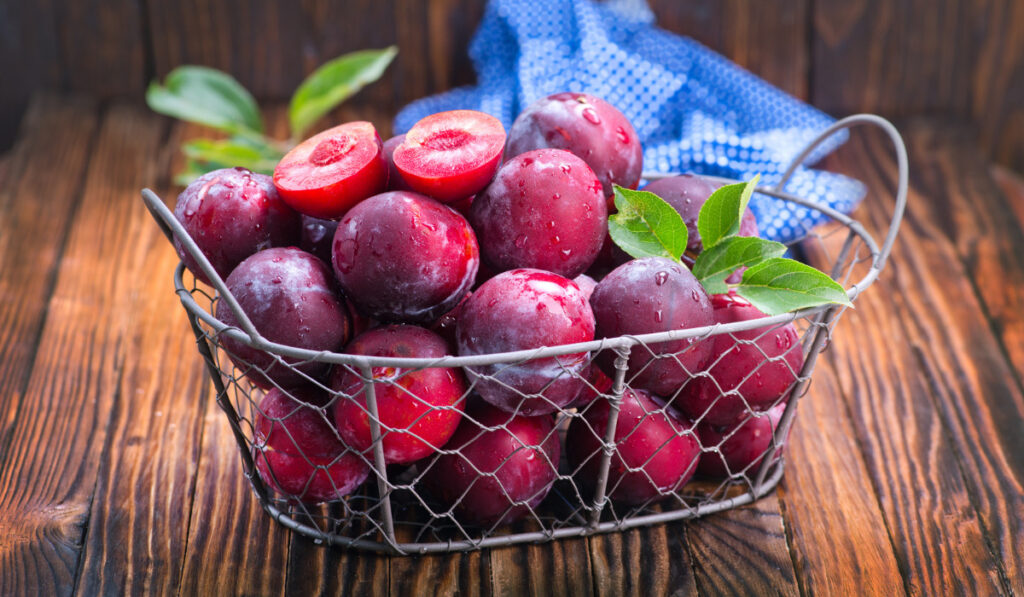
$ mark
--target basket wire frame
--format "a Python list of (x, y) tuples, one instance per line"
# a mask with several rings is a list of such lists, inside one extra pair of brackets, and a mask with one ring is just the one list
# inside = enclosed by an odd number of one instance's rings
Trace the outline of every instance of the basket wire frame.
[[(399, 555), (461, 551), (609, 532), (701, 516), (750, 503), (774, 490), (784, 473), (783, 450), (799, 399), (806, 393), (818, 354), (824, 349), (845, 306), (828, 305), (756, 320), (489, 355), (433, 358), (390, 358), (311, 351), (274, 343), (261, 336), (201, 251), (160, 198), (146, 188), (142, 193), (145, 204), (169, 240), (176, 240), (193, 256), (214, 287), (214, 293), (197, 283), (180, 262), (174, 273), (174, 283), (216, 390), (217, 403), (224, 412), (237, 442), (245, 474), (262, 508), (281, 524), (320, 543)], [(482, 381), (503, 384), (501, 369), (540, 359), (554, 360), (561, 368), (560, 375), (577, 377), (596, 401), (608, 400), (608, 423), (600, 438), (598, 474), (591, 487), (578, 482), (577, 474), (586, 462), (571, 468), (563, 452), (560, 463), (546, 462), (555, 472), (553, 485), (538, 508), (525, 503), (535, 496), (508, 496), (508, 511), (526, 505), (526, 515), (517, 523), (476, 526), (460, 521), (459, 501), (442, 505), (422, 489), (421, 481), (436, 461), (428, 457), (404, 468), (387, 464), (382, 439), (389, 433), (408, 434), (427, 442), (409, 428), (390, 430), (381, 426), (377, 389), (396, 382), (375, 376), (374, 368), (393, 368), (399, 377), (434, 366), (466, 369), (468, 388), (461, 399), (463, 405)], [(764, 409), (752, 409), (738, 390), (766, 363), (777, 363), (782, 357), (767, 355), (756, 341), (792, 323), (797, 329), (803, 359), (790, 387), (774, 404), (786, 403), (762, 458), (721, 480), (691, 482), (682, 487), (658, 488), (658, 496), (630, 506), (614, 499), (617, 487), (610, 474), (613, 457), (618, 459), (616, 433), (623, 396), (643, 369), (630, 372), (628, 362), (634, 350), (647, 351), (645, 368), (670, 358), (685, 369), (680, 357), (703, 341), (729, 333), (736, 346), (755, 347), (763, 358), (734, 388), (722, 388), (717, 400), (736, 394), (745, 404), (747, 420), (767, 416)], [(873, 283), (885, 265), (905, 210), (908, 177), (906, 149), (894, 125), (875, 115), (863, 114), (844, 118), (825, 131), (796, 156), (778, 184), (757, 192), (823, 212), (835, 222), (808, 233), (794, 249), (814, 253), (815, 260), (832, 264), (830, 275), (844, 286), (851, 301)], [(289, 367), (313, 361), (347, 369), (361, 380), (372, 440), (368, 454), (348, 448), (339, 457), (361, 458), (372, 476), (344, 500), (314, 505), (277, 492), (258, 474), (256, 461), (262, 449), (256, 427), (257, 418), (269, 419), (291, 435), (284, 419), (308, 405), (295, 397), (296, 410), (280, 418), (270, 417), (258, 407), (264, 392), (246, 378), (252, 365), (229, 353), (225, 338), (265, 351), (275, 359), (269, 367)], [(895, 206), (888, 233), (880, 246), (857, 221), (824, 205), (785, 193), (784, 188), (793, 173), (821, 143), (836, 132), (860, 125), (873, 125), (887, 134), (895, 148), (898, 170)], [(562, 357), (585, 354), (590, 367), (601, 352), (614, 353), (611, 387), (603, 392), (586, 376), (562, 364)], [(583, 416), (589, 406), (575, 407), (557, 408), (557, 422), (550, 433), (563, 437), (568, 424), (586, 425), (590, 433), (598, 435)], [(330, 403), (315, 410), (333, 430), (329, 414), (336, 400), (354, 399), (307, 375), (310, 385), (332, 394)], [(741, 429), (737, 422), (717, 445), (700, 446), (703, 458), (722, 457), (720, 447)], [(219, 300), (234, 313), (238, 327), (227, 327), (212, 315)], [(644, 414), (642, 420), (672, 412), (680, 391), (658, 408)], [(678, 353), (661, 354), (657, 346), (690, 339), (690, 346)], [(482, 434), (506, 429), (504, 425), (486, 426), (464, 414), (462, 424), (476, 423)], [(642, 464), (625, 468), (656, 485)], [(689, 375), (710, 379), (711, 363)], [(334, 481), (322, 464), (316, 464), (316, 474)], [(477, 469), (479, 482), (496, 474)], [(435, 445), (441, 455), (459, 451)], [(537, 444), (522, 447), (543, 455)], [(270, 483), (278, 484), (269, 465)], [(668, 175), (644, 174), (650, 180)], [(688, 427), (681, 434), (696, 437)]]

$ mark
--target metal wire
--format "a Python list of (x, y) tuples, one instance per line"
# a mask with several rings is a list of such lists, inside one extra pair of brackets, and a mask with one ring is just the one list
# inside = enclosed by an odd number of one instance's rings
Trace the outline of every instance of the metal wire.
[[(245, 474), (261, 506), (281, 524), (318, 542), (371, 551), (402, 554), (449, 552), (589, 535), (697, 517), (749, 503), (771, 492), (782, 478), (784, 448), (799, 400), (806, 392), (817, 357), (827, 346), (835, 325), (845, 308), (829, 305), (756, 320), (498, 354), (428, 358), (388, 358), (305, 350), (273, 343), (262, 337), (211, 265), (160, 198), (147, 189), (141, 192), (147, 207), (170, 240), (177, 239), (211, 281), (215, 291), (211, 294), (178, 264), (173, 279), (223, 410), (238, 444)], [(545, 400), (544, 390), (528, 396), (504, 381), (503, 371), (547, 358), (587, 354), (585, 365), (558, 369), (559, 380), (575, 380), (592, 401), (552, 407), (555, 424), (538, 444), (522, 444), (517, 451), (530, 450), (550, 469), (551, 484), (526, 496), (509, 494), (494, 470), (481, 470), (465, 458), (476, 479), (453, 501), (444, 502), (428, 490), (426, 481), (442, 456), (458, 457), (463, 447), (433, 446), (438, 455), (403, 466), (387, 465), (383, 440), (395, 433), (430, 444), (410, 426), (390, 429), (380, 417), (378, 392), (403, 387), (399, 380), (428, 368), (450, 368), (466, 371), (467, 389), (454, 406), (432, 407), (416, 420), (444, 409), (462, 411), (484, 384), (495, 384), (527, 400)], [(845, 286), (851, 301), (873, 283), (886, 263), (905, 209), (907, 186), (907, 154), (896, 128), (876, 115), (858, 115), (841, 120), (810, 144), (794, 161), (779, 185), (757, 191), (823, 212), (835, 222), (811, 232), (794, 247), (811, 256)], [(853, 218), (783, 191), (790, 176), (815, 147), (837, 131), (863, 124), (878, 126), (893, 140), (899, 169), (894, 213), (888, 234), (880, 246)], [(313, 471), (301, 487), (287, 491), (271, 463), (263, 428), (280, 429), (298, 447), (287, 422), (290, 417), (312, 417), (342, 441), (329, 413), (339, 401), (355, 401), (357, 397), (329, 387), (322, 379), (303, 374), (310, 386), (329, 398), (325, 404), (307, 403), (292, 389), (276, 387), (295, 407), (282, 417), (260, 407), (268, 392), (250, 380), (272, 380), (268, 368), (289, 368), (314, 361), (341, 368), (361, 380), (364, 403), (357, 404), (370, 423), (371, 448), (364, 453), (348, 447), (329, 461), (301, 451), (290, 455)], [(628, 463), (622, 447), (649, 420), (676, 418), (694, 384), (713, 386), (713, 401), (642, 463)], [(682, 486), (662, 486), (647, 467), (666, 446), (681, 439), (698, 443), (702, 459), (721, 461), (727, 474), (719, 478), (698, 477)], [(673, 395), (659, 397), (656, 408), (645, 407), (637, 422), (619, 421), (624, 400), (639, 388), (645, 369), (664, 365), (682, 368), (690, 380)], [(722, 387), (712, 372), (717, 360), (691, 371), (684, 366), (688, 349), (725, 338), (733, 349), (755, 355), (756, 363), (732, 387)], [(767, 448), (734, 470), (726, 456), (730, 440), (785, 403), (784, 411), (771, 429)], [(474, 525), (466, 509), (473, 486), (485, 483), (497, 484), (508, 506), (495, 519)], [(766, 404), (752, 404), (740, 389), (757, 382), (760, 371), (780, 366), (792, 380), (787, 390)], [(732, 400), (742, 405), (740, 421), (715, 428), (720, 438), (704, 446), (695, 430), (717, 404)], [(599, 449), (581, 462), (549, 458), (543, 447), (552, 441), (568, 446), (566, 429), (592, 439)], [(762, 345), (792, 325), (799, 337), (801, 363), (798, 368)], [(345, 497), (330, 472), (343, 462), (364, 465), (370, 478)], [(261, 368), (231, 352), (231, 341), (267, 352), (274, 360)], [(462, 425), (477, 424), (477, 435), (508, 431), (512, 417), (496, 426), (479, 420), (469, 411), (462, 413)], [(620, 499), (629, 477), (657, 490), (640, 500)], [(609, 388), (601, 389), (590, 374), (603, 357), (614, 363)], [(239, 326), (227, 327), (212, 314), (221, 300), (233, 313)], [(595, 428), (589, 410), (608, 407), (605, 429)], [(687, 338), (697, 340), (678, 353), (664, 350), (669, 343)], [(631, 370), (630, 357), (636, 350), (648, 362)], [(308, 499), (326, 487), (331, 500)], [(374, 368), (390, 368), (394, 376), (374, 376)], [(587, 477), (591, 461), (596, 462), (596, 477)], [(514, 514), (522, 514), (517, 523), (502, 523)], [(516, 456), (514, 451), (499, 464), (499, 469)]]

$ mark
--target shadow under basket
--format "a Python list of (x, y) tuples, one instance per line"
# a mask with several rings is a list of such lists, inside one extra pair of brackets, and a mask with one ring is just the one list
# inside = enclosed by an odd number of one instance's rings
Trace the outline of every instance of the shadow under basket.
[[(245, 474), (261, 506), (281, 524), (320, 543), (401, 555), (458, 551), (604, 533), (701, 516), (747, 504), (773, 491), (783, 474), (785, 444), (800, 397), (805, 395), (818, 354), (826, 347), (844, 306), (828, 305), (755, 320), (509, 353), (443, 358), (385, 358), (303, 350), (269, 342), (257, 332), (198, 248), (160, 198), (144, 189), (143, 200), (169, 239), (177, 238), (213, 282), (213, 291), (200, 283), (179, 263), (173, 280), (237, 443)], [(809, 232), (790, 250), (842, 283), (851, 301), (873, 283), (884, 266), (902, 219), (907, 193), (907, 158), (900, 135), (890, 123), (874, 115), (855, 115), (837, 122), (804, 149), (775, 188), (758, 188), (758, 192), (826, 214), (832, 221)], [(457, 407), (479, 399), (475, 391), (486, 384), (517, 393), (502, 372), (533, 363), (556, 368), (557, 379), (578, 384), (585, 399), (555, 409), (538, 438), (523, 440), (492, 470), (473, 469), (477, 478), (466, 489), (441, 499), (431, 481), (440, 458), (459, 459), (461, 447), (435, 446), (439, 454), (404, 465), (386, 464), (383, 440), (390, 434), (414, 434), (408, 429), (386, 429), (378, 415), (378, 397), (403, 386), (402, 378), (430, 368), (453, 368), (467, 382)], [(794, 171), (820, 143), (836, 132), (864, 123), (879, 127), (893, 140), (899, 167), (895, 207), (887, 237), (879, 245), (856, 220), (827, 207), (781, 191)], [(328, 459), (292, 453), (294, 467), (310, 471), (307, 480), (285, 492), (269, 464), (266, 425), (290, 435), (289, 417), (308, 417), (338, 437), (332, 414), (338, 401), (356, 401), (369, 421), (372, 445), (362, 452), (349, 448)], [(324, 398), (311, 404), (289, 390), (274, 389), (295, 405), (286, 412), (265, 410), (266, 391), (249, 380), (262, 378), (255, 365), (229, 353), (229, 346), (247, 345), (272, 356), (265, 367), (291, 368), (313, 362), (345, 370), (361, 383), (359, 397), (331, 390), (322, 376), (307, 380)], [(725, 389), (717, 385), (714, 360), (692, 367), (689, 352), (723, 339), (756, 356), (745, 379)], [(687, 380), (678, 391), (641, 404), (639, 416), (619, 417), (647, 369), (667, 365), (685, 370)], [(725, 399), (741, 404), (740, 420), (723, 426), (711, 426), (703, 413), (677, 411), (697, 383), (718, 389), (708, 408)], [(525, 494), (507, 491), (498, 480), (501, 468), (525, 453), (549, 482)], [(652, 468), (660, 449), (669, 450), (680, 440), (697, 447), (699, 455), (683, 463), (685, 484), (661, 484)], [(664, 422), (670, 418), (682, 420), (643, 463), (620, 451), (644, 423)], [(790, 384), (768, 404), (749, 405), (741, 390), (757, 382), (760, 369), (784, 367)], [(476, 485), (497, 487), (505, 510), (482, 519), (473, 507)], [(730, 454), (731, 440), (759, 425), (763, 449), (737, 462)], [(349, 493), (336, 486), (332, 470), (343, 460), (367, 471), (365, 480)], [(474, 425), (476, 435), (509, 433), (513, 414), (501, 421), (475, 419), (472, 408), (461, 416), (461, 425)], [(765, 348), (764, 338), (779, 340), (788, 336), (799, 358), (787, 359)], [(596, 449), (583, 457), (568, 458), (567, 435), (572, 442), (582, 437)], [(234, 311), (239, 327), (226, 327), (213, 314), (219, 301)], [(605, 424), (596, 426), (588, 410), (605, 408)], [(626, 491), (631, 483), (649, 490), (639, 497)], [(326, 486), (332, 502), (312, 498)], [(594, 373), (603, 367), (607, 377)]]

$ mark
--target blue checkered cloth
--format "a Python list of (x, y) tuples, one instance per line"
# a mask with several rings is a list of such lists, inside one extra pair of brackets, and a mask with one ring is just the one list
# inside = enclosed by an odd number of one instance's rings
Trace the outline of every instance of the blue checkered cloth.
[[(833, 118), (781, 91), (696, 42), (656, 28), (653, 15), (643, 0), (613, 0), (599, 4), (589, 0), (491, 0), (468, 51), (478, 74), (478, 85), (459, 88), (410, 103), (395, 118), (396, 133), (405, 132), (426, 115), (453, 109), (476, 109), (496, 116), (508, 128), (521, 110), (539, 98), (562, 91), (583, 91), (601, 97), (622, 111), (635, 127), (644, 147), (645, 172), (691, 172), (747, 180), (760, 173), (764, 185), (778, 182), (790, 161), (815, 135), (834, 122)], [(784, 243), (803, 237), (810, 228), (829, 219), (819, 212), (756, 194), (750, 205), (758, 219), (761, 236)], [(788, 192), (827, 204), (841, 212), (849, 213), (864, 195), (864, 185), (843, 175), (801, 167), (786, 186)], [(845, 140), (845, 135), (836, 135), (812, 156), (812, 161), (825, 156)]]

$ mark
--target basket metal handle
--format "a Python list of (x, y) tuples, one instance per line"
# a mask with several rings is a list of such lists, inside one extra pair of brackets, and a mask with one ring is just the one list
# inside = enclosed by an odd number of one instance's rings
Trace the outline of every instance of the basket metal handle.
[(268, 347), (267, 343), (259, 333), (215, 269), (184, 227), (165, 204), (152, 190), (145, 188), (141, 194), (147, 208), (171, 243), (179, 242), (184, 249), (196, 262), (235, 316), (239, 328), (247, 334), (255, 347), (263, 349)]
[(886, 119), (873, 114), (856, 114), (842, 118), (823, 131), (804, 148), (792, 161), (774, 188), (775, 192), (781, 192), (794, 173), (821, 144), (837, 132), (861, 125), (873, 125), (883, 130), (887, 135), (895, 148), (898, 168), (897, 186), (893, 213), (887, 234), (872, 267), (880, 272), (884, 267), (893, 245), (904, 214), (908, 191), (908, 159), (906, 147), (896, 127)]

